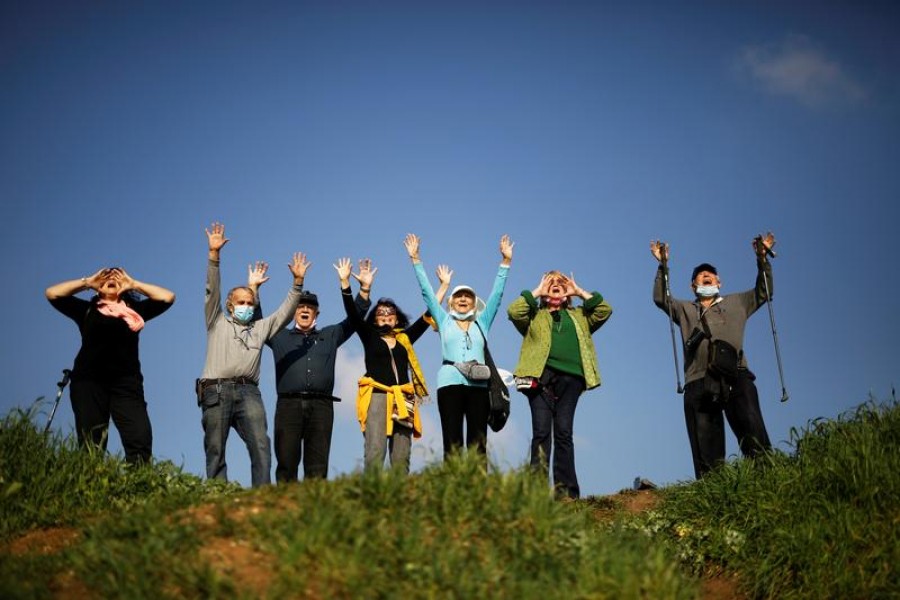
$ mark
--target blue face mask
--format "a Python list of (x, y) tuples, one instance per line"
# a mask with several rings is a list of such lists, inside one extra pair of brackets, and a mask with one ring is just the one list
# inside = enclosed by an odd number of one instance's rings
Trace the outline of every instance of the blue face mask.
[(457, 320), (466, 321), (473, 320), (475, 317), (475, 311), (474, 309), (465, 313), (461, 313), (452, 309), (450, 312), (451, 317)]
[(246, 324), (250, 322), (254, 314), (254, 307), (249, 305), (243, 305), (234, 307), (233, 316), (236, 321), (242, 324)]
[(701, 297), (713, 297), (719, 295), (719, 286), (710, 285), (708, 286), (696, 286), (696, 294)]

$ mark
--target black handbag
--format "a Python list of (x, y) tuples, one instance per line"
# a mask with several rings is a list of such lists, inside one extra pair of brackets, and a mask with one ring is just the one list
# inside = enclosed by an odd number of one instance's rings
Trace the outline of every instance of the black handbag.
[(508, 388), (500, 376), (489, 350), (486, 337), (479, 324), (475, 321), (476, 326), (478, 326), (484, 340), (484, 346), (485, 364), (489, 367), (491, 374), (490, 379), (488, 384), (490, 408), (488, 418), (488, 425), (492, 431), (497, 432), (501, 431), (505, 425), (510, 414), (510, 405), (509, 392)]
[(707, 379), (711, 378), (719, 383), (722, 388), (722, 395), (727, 397), (727, 390), (737, 379), (741, 355), (740, 351), (727, 341), (720, 339), (713, 339), (710, 329), (705, 320), (705, 311), (700, 318), (700, 323), (709, 341), (708, 348)]
[(708, 370), (728, 383), (732, 383), (737, 379), (739, 361), (740, 357), (737, 349), (725, 340), (717, 339), (711, 341), (709, 345), (710, 351)]

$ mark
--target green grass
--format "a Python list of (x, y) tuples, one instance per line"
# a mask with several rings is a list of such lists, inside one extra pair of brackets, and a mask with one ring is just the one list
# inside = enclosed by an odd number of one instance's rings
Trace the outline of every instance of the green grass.
[[(817, 421), (793, 435), (798, 452), (729, 463), (701, 481), (660, 490), (661, 502), (649, 513), (634, 515), (621, 509), (620, 499), (596, 498), (574, 502), (555, 501), (545, 481), (525, 469), (509, 472), (485, 471), (480, 461), (458, 457), (410, 477), (393, 472), (354, 474), (330, 481), (315, 481), (250, 490), (200, 480), (167, 462), (131, 469), (117, 457), (77, 449), (71, 440), (41, 435), (22, 411), (12, 412), (0, 426), (0, 586), (0, 598), (49, 598), (61, 592), (89, 597), (165, 598), (378, 598), (394, 595), (416, 598), (694, 598), (700, 595), (699, 575), (722, 571), (737, 576), (750, 597), (795, 598), (882, 598), (900, 594), (896, 565), (900, 562), (900, 508), (900, 408), (869, 403), (836, 421)], [(11, 550), (11, 542), (25, 532), (62, 524), (76, 539), (47, 553)]]
[(895, 404), (880, 406), (872, 401), (833, 421), (816, 420), (803, 430), (791, 432), (795, 451), (791, 456), (775, 453), (755, 461), (737, 461), (719, 469), (702, 481), (665, 490), (662, 508), (648, 515), (642, 526), (667, 542), (686, 564), (698, 571), (720, 568), (738, 571), (751, 596), (777, 598), (875, 598), (900, 597), (900, 454), (900, 408)]
[(124, 511), (136, 505), (148, 503), (171, 507), (183, 506), (234, 491), (240, 487), (215, 481), (208, 482), (187, 474), (170, 462), (157, 462), (150, 466), (134, 467), (125, 464), (122, 460), (95, 449), (79, 449), (74, 438), (41, 433), (31, 421), (38, 407), (37, 402), (30, 411), (15, 409), (0, 422), (0, 541), (30, 528), (76, 524), (93, 513), (112, 513)]

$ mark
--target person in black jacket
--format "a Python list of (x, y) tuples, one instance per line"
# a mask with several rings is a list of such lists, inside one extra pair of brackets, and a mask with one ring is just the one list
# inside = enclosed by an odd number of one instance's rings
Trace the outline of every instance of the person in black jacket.
[[(139, 335), (145, 322), (163, 313), (174, 303), (175, 293), (159, 286), (135, 280), (121, 267), (102, 268), (91, 276), (61, 282), (47, 288), (45, 295), (53, 307), (74, 321), (79, 328), (83, 341), (72, 368), (70, 394), (79, 444), (83, 447), (89, 443), (106, 449), (110, 417), (119, 432), (127, 463), (148, 463), (152, 455), (152, 429), (143, 390), (143, 379), (139, 358)], [(97, 292), (91, 300), (75, 297), (78, 293), (87, 290)]]
[[(364, 465), (367, 470), (384, 468), (385, 455), (389, 453), (391, 467), (408, 473), (410, 465), (411, 442), (422, 435), (419, 405), (427, 395), (426, 383), (413, 345), (430, 326), (429, 315), (425, 313), (411, 325), (406, 315), (391, 298), (380, 298), (365, 319), (351, 312), (345, 296), (345, 305), (364, 348), (366, 373), (359, 381), (359, 391), (357, 399), (357, 416), (364, 435)], [(438, 298), (444, 298), (453, 273), (447, 266), (441, 265), (437, 271), (441, 285), (437, 293)]]

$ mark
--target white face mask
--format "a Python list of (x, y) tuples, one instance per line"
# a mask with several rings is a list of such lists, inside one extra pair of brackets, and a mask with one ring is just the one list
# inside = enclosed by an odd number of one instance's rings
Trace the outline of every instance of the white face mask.
[(701, 297), (713, 297), (719, 295), (719, 286), (711, 285), (705, 286), (701, 285), (696, 287), (696, 294)]

